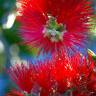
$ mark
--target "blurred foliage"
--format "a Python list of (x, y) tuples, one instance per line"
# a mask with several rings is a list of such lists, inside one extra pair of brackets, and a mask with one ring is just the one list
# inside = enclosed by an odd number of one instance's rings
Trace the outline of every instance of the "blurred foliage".
[(96, 39), (96, 15), (92, 17), (91, 16), (89, 23), (90, 21), (90, 26), (91, 24), (90, 29), (90, 33), (91, 37), (90, 35), (91, 39)]
[(11, 11), (15, 10), (16, 6), (15, 4), (16, 0), (0, 0), (0, 26), (2, 23), (4, 22), (2, 22), (4, 18), (2, 18), (6, 16), (4, 15), (6, 15)]
[(4, 56), (5, 58), (5, 54), (4, 53), (0, 53), (0, 72), (2, 72), (4, 67), (5, 60)]
[(22, 45), (22, 40), (19, 35), (18, 30), (20, 25), (19, 22), (15, 21), (14, 26), (10, 29), (8, 29), (4, 30), (4, 31), (3, 35), (5, 39), (9, 45), (16, 44), (18, 45), (20, 49), (20, 53), (23, 53), (28, 54), (33, 56), (36, 52), (36, 48), (32, 48), (32, 49), (27, 46), (23, 44)]
[(21, 43), (22, 41), (19, 35), (18, 31), (20, 24), (20, 23), (15, 20), (15, 21), (12, 27), (10, 28), (6, 28), (5, 26), (5, 29), (3, 25), (7, 23), (8, 19), (8, 16), (12, 13), (14, 12), (15, 15), (16, 11), (15, 13), (16, 9), (16, 0), (0, 0), (0, 27), (1, 31), (0, 32), (2, 32), (2, 38), (6, 41), (5, 48), (7, 43), (8, 46), (7, 46), (10, 51), (10, 46), (15, 44), (18, 45), (20, 52), (19, 50), (20, 53), (18, 54), (23, 54), (21, 53), (26, 54), (27, 54), (31, 56), (32, 54), (32, 56), (36, 54), (37, 53), (37, 49), (35, 48), (29, 48), (29, 47), (24, 45)]

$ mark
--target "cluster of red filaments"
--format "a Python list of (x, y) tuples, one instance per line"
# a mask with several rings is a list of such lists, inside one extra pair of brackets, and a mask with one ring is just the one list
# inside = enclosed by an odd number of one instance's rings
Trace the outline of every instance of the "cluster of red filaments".
[(45, 53), (51, 52), (52, 54), (57, 52), (57, 50), (62, 50), (66, 51), (70, 53), (72, 50), (74, 53), (74, 49), (76, 52), (76, 48), (78, 51), (78, 45), (81, 49), (83, 46), (83, 49), (86, 41), (87, 41), (89, 26), (90, 26), (89, 21), (91, 16), (93, 16), (93, 11), (91, 7), (91, 3), (90, 0), (69, 0), (69, 3), (68, 0), (18, 0), (21, 6), (17, 9), (20, 14), (17, 18), (20, 23), (21, 23), (20, 30), (20, 34), (23, 40), (23, 43), (29, 46), (39, 48), (39, 52), (47, 52)]
[[(91, 7), (91, 0), (68, 0), (56, 0), (17, 0), (21, 5), (21, 6), (18, 10), (20, 14), (17, 18), (21, 24), (20, 31), (20, 35), (22, 38), (24, 42), (24, 44), (28, 45), (32, 47), (35, 47), (39, 49), (39, 52), (44, 52), (48, 53), (48, 52), (52, 53), (52, 60), (50, 61), (46, 60), (45, 62), (37, 62), (37, 64), (17, 64), (12, 66), (9, 70), (9, 74), (12, 79), (16, 84), (21, 91), (24, 96), (62, 96), (67, 94), (69, 96), (96, 96), (96, 78), (95, 63), (92, 59), (92, 57), (88, 58), (78, 53), (73, 56), (68, 56), (69, 54), (67, 53), (75, 53), (83, 46), (84, 46), (88, 36), (88, 31), (90, 26), (89, 21), (91, 16), (93, 16), (93, 11)], [(53, 54), (57, 54), (57, 50), (59, 54), (55, 58)], [(21, 94), (17, 96), (22, 96)]]
[[(48, 61), (45, 63), (39, 62), (35, 65), (29, 64), (27, 66), (24, 64), (18, 65), (18, 64), (11, 67), (9, 71), (9, 73), (11, 77), (21, 90), (22, 91), (27, 94), (36, 94), (36, 96), (61, 96), (62, 94), (66, 94), (67, 91), (74, 96), (96, 96), (94, 95), (96, 92), (96, 72), (94, 71), (95, 67), (94, 62), (91, 58), (89, 61), (87, 57), (81, 56), (81, 54), (78, 54), (72, 57), (68, 57), (64, 55), (56, 57), (54, 61)], [(82, 94), (84, 95), (79, 95)], [(69, 96), (71, 96), (70, 94)], [(71, 91), (68, 91), (69, 90)]]

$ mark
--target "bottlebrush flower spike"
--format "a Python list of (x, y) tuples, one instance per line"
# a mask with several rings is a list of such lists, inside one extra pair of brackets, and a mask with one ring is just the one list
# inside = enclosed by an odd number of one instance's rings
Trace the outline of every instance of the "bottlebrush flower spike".
[[(51, 72), (52, 68), (52, 62), (45, 62), (44, 64), (40, 63), (37, 65), (36, 70), (36, 80), (35, 80), (40, 87), (40, 96), (54, 96), (54, 93), (55, 89), (54, 89), (56, 86), (56, 82), (55, 82), (53, 77), (52, 76)], [(56, 95), (56, 94), (55, 93), (55, 95)]]
[[(38, 92), (36, 96), (59, 96), (63, 95), (66, 91), (71, 89), (73, 90), (72, 94), (74, 95), (72, 96), (93, 96), (93, 94), (96, 94), (96, 71), (93, 59), (90, 58), (89, 60), (84, 56), (83, 56), (79, 53), (78, 53), (71, 57), (72, 56), (68, 57), (63, 51), (61, 56), (61, 54), (53, 58), (56, 58), (51, 61), (40, 62), (40, 61), (36, 64), (32, 65), (32, 67), (29, 67), (24, 65), (20, 66), (16, 65), (11, 67), (9, 71), (10, 71), (10, 75), (12, 79), (13, 79), (20, 89), (29, 93), (31, 92), (32, 93)], [(33, 87), (34, 85), (34, 89)], [(35, 88), (35, 92), (34, 90)], [(39, 91), (36, 91), (37, 90)]]
[(34, 79), (34, 67), (30, 65), (26, 64), (27, 65), (23, 64), (19, 65), (20, 64), (18, 64), (11, 66), (9, 71), (8, 69), (8, 72), (11, 78), (16, 84), (20, 89), (26, 93), (31, 93), (32, 89), (34, 85), (34, 81), (33, 83)]
[[(76, 54), (75, 56), (71, 57), (66, 57), (66, 55), (64, 59), (64, 56), (59, 56), (59, 57), (56, 62), (54, 67), (54, 71), (53, 69), (51, 74), (53, 75), (53, 76), (58, 85), (58, 92), (62, 93), (67, 90), (64, 90), (64, 88), (74, 88), (78, 89), (78, 85), (80, 87), (84, 87), (83, 84), (84, 83), (86, 83), (84, 82), (88, 83), (89, 76), (93, 70), (94, 66), (94, 61), (90, 61), (90, 65), (88, 64), (89, 60), (88, 62), (86, 58), (81, 56), (80, 54)], [(85, 82), (84, 80), (85, 78)], [(81, 83), (82, 81), (83, 83)]]
[(19, 14), (18, 19), (21, 23), (20, 33), (26, 45), (32, 46), (39, 47), (40, 51), (42, 50), (45, 52), (49, 52), (49, 51), (53, 53), (59, 50), (60, 51), (64, 49), (68, 51), (71, 50), (75, 51), (74, 50), (79, 46), (81, 47), (86, 40), (87, 38), (88, 29), (87, 31), (89, 25), (88, 23), (89, 19), (92, 14), (92, 9), (90, 5), (91, 1), (92, 0), (58, 0), (60, 1), (56, 0), (16, 0), (22, 5), (18, 9), (20, 16)]
[[(76, 91), (79, 90), (78, 93), (78, 95), (77, 94), (73, 94), (73, 96), (77, 96), (81, 95), (79, 96), (84, 96), (84, 95), (86, 96), (85, 94), (87, 94), (86, 91), (87, 90), (89, 90), (89, 92), (88, 94), (91, 93), (91, 92), (95, 92), (96, 94), (95, 90), (93, 90), (96, 87), (92, 86), (89, 87), (90, 83), (91, 82), (95, 84), (94, 81), (96, 79), (96, 75), (94, 71), (93, 71), (95, 66), (94, 65), (94, 60), (93, 62), (91, 58), (89, 62), (86, 57), (80, 56), (82, 55), (78, 53), (78, 54), (74, 55), (76, 56), (70, 57), (65, 56), (67, 55), (62, 54), (62, 56), (59, 56), (54, 59), (57, 61), (47, 62), (43, 64), (41, 62), (36, 68), (37, 71), (36, 80), (35, 80), (40, 87), (41, 88), (40, 95), (41, 96), (58, 96), (65, 93), (68, 89), (75, 89)], [(85, 93), (83, 93), (82, 93), (83, 89), (84, 89)], [(92, 89), (91, 90), (90, 90), (88, 89)], [(86, 89), (85, 91), (85, 87)], [(90, 95), (87, 95), (88, 96)]]

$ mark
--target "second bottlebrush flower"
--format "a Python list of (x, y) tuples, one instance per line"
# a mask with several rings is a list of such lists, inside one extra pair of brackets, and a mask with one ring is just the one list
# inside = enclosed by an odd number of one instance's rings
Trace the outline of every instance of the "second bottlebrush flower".
[(92, 16), (92, 14), (91, 1), (89, 0), (58, 0), (60, 1), (56, 0), (18, 0), (18, 1), (21, 5), (21, 6), (18, 10), (20, 14), (17, 18), (21, 23), (20, 33), (25, 43), (26, 44), (30, 46), (34, 46), (45, 52), (52, 52), (52, 53), (63, 50), (68, 51), (70, 51), (72, 48), (73, 52), (77, 47), (75, 46), (79, 46), (81, 47), (86, 40), (87, 38), (88, 28), (89, 24), (88, 23), (90, 16)]
[(34, 85), (33, 81), (34, 83), (34, 73), (35, 75), (34, 71), (34, 67), (30, 65), (24, 64), (17, 64), (15, 65), (10, 67), (10, 70), (8, 72), (11, 78), (16, 84), (19, 88), (21, 90), (26, 94), (27, 93), (31, 93), (32, 89)]
[(9, 69), (9, 74), (12, 79), (17, 85), (20, 90), (21, 88), (22, 95), (24, 92), (24, 96), (59, 96), (63, 96), (64, 93), (65, 95), (67, 91), (70, 90), (70, 94), (74, 94), (72, 95), (66, 95), (69, 96), (95, 96), (96, 94), (96, 72), (94, 71), (96, 67), (95, 66), (94, 60), (92, 60), (92, 58), (89, 59), (84, 56), (81, 56), (81, 54), (76, 54), (76, 55), (72, 57), (68, 57), (65, 55), (60, 56), (56, 57), (56, 59), (52, 61), (48, 61), (44, 62), (43, 63), (39, 61), (38, 63), (34, 65), (30, 64), (31, 65), (27, 64), (28, 65), (23, 64), (19, 65), (20, 64), (14, 65)]

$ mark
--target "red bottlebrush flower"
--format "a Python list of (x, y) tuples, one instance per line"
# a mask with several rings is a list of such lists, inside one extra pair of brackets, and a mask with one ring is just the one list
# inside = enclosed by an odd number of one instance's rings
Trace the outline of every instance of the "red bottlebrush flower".
[(14, 90), (10, 91), (6, 96), (25, 96), (23, 94), (18, 91)]
[(83, 56), (83, 57), (79, 55), (78, 54), (75, 58), (73, 57), (72, 56), (71, 61), (73, 66), (74, 64), (73, 69), (77, 70), (76, 71), (76, 73), (74, 77), (76, 78), (73, 78), (73, 83), (72, 81), (73, 85), (72, 85), (75, 89), (76, 87), (76, 92), (75, 95), (73, 91), (73, 95), (76, 96), (95, 96), (96, 94), (96, 89), (95, 91), (96, 87), (96, 72), (94, 71), (95, 69), (95, 64), (94, 60), (90, 57), (90, 59), (87, 58)]
[(8, 71), (11, 78), (21, 90), (27, 93), (31, 93), (34, 83), (33, 84), (34, 78), (34, 70), (33, 66), (29, 65), (21, 64), (22, 65), (15, 64), (17, 65), (14, 65), (11, 67), (10, 68)]
[(50, 62), (45, 63), (47, 64), (40, 64), (39, 69), (37, 66), (36, 70), (37, 68), (37, 72), (36, 81), (39, 86), (40, 86), (41, 90), (40, 94), (42, 94), (39, 96), (50, 96), (50, 93), (53, 96), (58, 96), (65, 93), (67, 90), (72, 88), (75, 89), (76, 93), (73, 92), (73, 96), (89, 96), (89, 94), (93, 94), (93, 93), (95, 94), (96, 92), (94, 88), (95, 88), (95, 85), (93, 84), (96, 84), (95, 79), (96, 81), (96, 75), (94, 74), (95, 72), (93, 70), (95, 66), (94, 65), (94, 61), (90, 59), (90, 62), (86, 57), (79, 55), (81, 54), (76, 54), (76, 55), (72, 57), (68, 57), (64, 55), (57, 57), (56, 56), (56, 61)]
[(18, 15), (18, 19), (21, 23), (21, 27), (20, 29), (21, 33), (20, 33), (26, 45), (32, 46), (39, 47), (40, 51), (42, 50), (45, 52), (49, 52), (49, 51), (53, 53), (59, 50), (60, 51), (64, 49), (68, 51), (72, 49), (73, 50), (74, 50), (79, 46), (81, 47), (86, 40), (87, 36), (87, 30), (89, 25), (88, 22), (89, 19), (92, 14), (92, 10), (90, 4), (91, 0), (68, 0), (70, 1), (64, 0), (25, 0), (18, 0), (18, 2), (22, 5), (20, 6), (22, 7), (18, 8), (20, 15), (19, 17)]
[(90, 79), (93, 83), (94, 78), (96, 78), (96, 75), (93, 74), (94, 72), (93, 73), (94, 63), (95, 62), (90, 59), (92, 61), (88, 61), (86, 57), (81, 56), (80, 54), (76, 54), (76, 55), (72, 57), (68, 57), (64, 55), (54, 58), (56, 59), (56, 61), (50, 62), (46, 62), (45, 64), (41, 64), (36, 67), (37, 73), (36, 80), (35, 80), (40, 87), (41, 89), (40, 96), (50, 96), (51, 93), (51, 96), (59, 96), (59, 95), (64, 93), (69, 89), (73, 88), (73, 89), (77, 90), (78, 94), (77, 93), (72, 96), (88, 96), (90, 95), (86, 95), (92, 92), (96, 92), (92, 89), (96, 88), (94, 86), (90, 86), (91, 87), (91, 90), (87, 93), (89, 87), (88, 88), (88, 84), (90, 85)]
[(48, 96), (52, 95), (53, 96), (52, 94), (53, 94), (54, 87), (56, 87), (55, 84), (55, 82), (53, 78), (52, 77), (51, 71), (52, 65), (51, 66), (52, 62), (46, 62), (45, 64), (39, 63), (39, 65), (37, 65), (36, 70), (36, 80), (35, 80), (40, 87), (41, 92), (40, 90), (40, 96)]
[[(20, 89), (29, 93), (31, 92), (33, 93), (37, 92), (36, 90), (38, 90), (38, 94), (41, 96), (60, 96), (64, 94), (67, 90), (71, 90), (72, 89), (73, 93), (72, 91), (73, 96), (96, 96), (92, 94), (96, 94), (96, 72), (94, 71), (95, 69), (94, 60), (86, 58), (87, 57), (83, 56), (80, 54), (79, 53), (71, 57), (71, 56), (69, 57), (62, 52), (62, 55), (59, 55), (55, 57), (52, 61), (39, 62), (35, 65), (34, 66), (32, 65), (31, 67), (27, 65), (28, 66), (23, 65), (19, 66), (20, 65), (16, 65), (10, 68), (10, 75), (12, 79), (13, 79)], [(34, 89), (35, 87), (35, 90), (34, 92)], [(34, 87), (33, 89), (33, 85)], [(37, 89), (36, 87), (37, 85)]]

